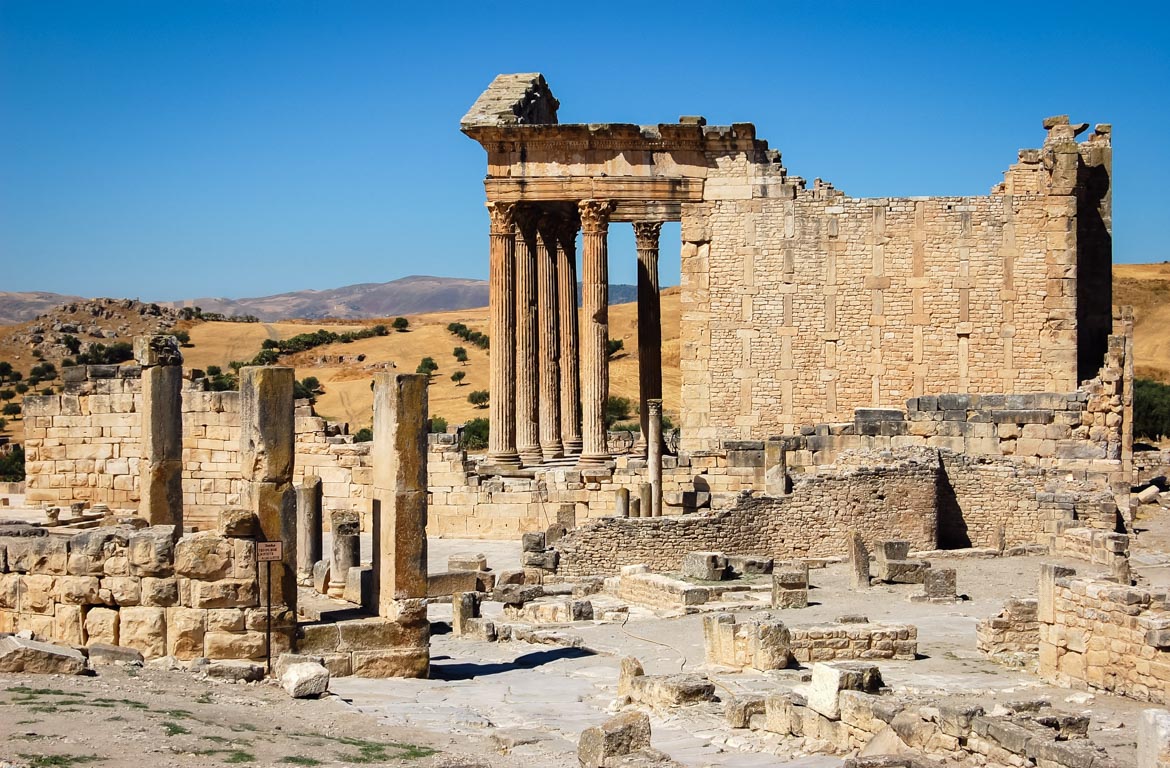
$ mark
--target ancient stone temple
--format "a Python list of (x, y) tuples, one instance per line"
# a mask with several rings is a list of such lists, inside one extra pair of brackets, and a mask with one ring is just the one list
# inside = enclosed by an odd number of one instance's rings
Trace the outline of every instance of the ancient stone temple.
[[(933, 394), (1070, 392), (1101, 369), (1111, 329), (1111, 126), (1098, 124), (1085, 141), (1076, 140), (1088, 127), (1058, 116), (1043, 121), (1047, 134), (1041, 149), (1025, 149), (988, 196), (852, 199), (828, 183), (792, 176), (750, 123), (710, 127), (701, 116), (653, 126), (611, 123), (559, 124), (556, 99), (539, 73), (498, 76), (464, 117), (460, 128), (487, 150), (486, 194), (490, 219), (492, 378), (490, 463), (498, 465), (536, 464), (580, 450), (580, 465), (599, 465), (607, 459), (603, 412), (607, 392), (607, 234), (611, 225), (631, 223), (637, 238), (640, 402), (661, 397), (658, 285), (659, 233), (662, 222), (681, 221), (682, 322), (682, 447), (689, 450), (716, 450), (725, 442), (798, 434), (803, 425), (852, 420), (856, 408), (902, 408), (909, 399)], [(575, 321), (575, 235), (581, 232), (582, 308), (580, 327)]]

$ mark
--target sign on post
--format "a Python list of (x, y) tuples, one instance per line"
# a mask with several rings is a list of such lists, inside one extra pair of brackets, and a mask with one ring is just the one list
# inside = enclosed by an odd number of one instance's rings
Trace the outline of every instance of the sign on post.
[(267, 615), (265, 639), (265, 650), (268, 672), (272, 672), (271, 655), (271, 609), (272, 603), (271, 590), (272, 578), (271, 571), (273, 562), (281, 562), (283, 558), (283, 541), (264, 541), (256, 543), (256, 550), (257, 562), (266, 563), (267, 603), (266, 609)]
[(280, 562), (283, 558), (283, 542), (279, 541), (256, 542), (257, 562)]

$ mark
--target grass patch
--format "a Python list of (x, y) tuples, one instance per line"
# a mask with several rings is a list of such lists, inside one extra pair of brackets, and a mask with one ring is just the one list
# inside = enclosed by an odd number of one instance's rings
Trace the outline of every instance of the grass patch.
[(168, 736), (173, 736), (191, 733), (188, 729), (177, 723), (170, 721), (165, 721), (161, 724)]
[(195, 703), (204, 704), (214, 703), (210, 692), (205, 692), (199, 695), (195, 700)]
[(70, 768), (77, 765), (104, 760), (105, 758), (89, 755), (41, 755), (19, 754), (21, 758), (28, 761), (30, 768)]
[(27, 720), (23, 720), (15, 721), (15, 725), (37, 724), (43, 722), (38, 719), (29, 719)]
[(243, 750), (235, 749), (209, 749), (193, 751), (193, 754), (203, 756), (224, 755), (223, 762), (234, 764), (248, 763), (255, 762), (256, 759), (254, 755)]
[(358, 764), (370, 764), (396, 760), (416, 759), (430, 756), (436, 753), (434, 749), (409, 744), (394, 742), (381, 743), (353, 737), (326, 737), (336, 742), (358, 748), (358, 755), (347, 755), (339, 754), (338, 759)]
[(164, 710), (161, 714), (178, 719), (189, 719), (194, 718), (194, 715), (188, 711), (179, 709)]
[(304, 756), (290, 755), (282, 758), (277, 762), (297, 765), (314, 766), (321, 765), (322, 761), (316, 759), (311, 757)]

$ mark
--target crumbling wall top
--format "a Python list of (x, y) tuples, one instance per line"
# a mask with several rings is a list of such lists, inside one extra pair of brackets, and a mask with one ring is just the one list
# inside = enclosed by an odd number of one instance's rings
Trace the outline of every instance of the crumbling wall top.
[(478, 98), (461, 121), (461, 127), (465, 130), (476, 127), (513, 125), (556, 124), (559, 103), (552, 93), (543, 75), (539, 73), (499, 74)]

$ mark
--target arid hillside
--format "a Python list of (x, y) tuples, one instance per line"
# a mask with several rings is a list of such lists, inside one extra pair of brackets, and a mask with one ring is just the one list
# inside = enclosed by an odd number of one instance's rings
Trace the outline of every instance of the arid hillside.
[(1135, 314), (1135, 374), (1139, 377), (1170, 383), (1170, 261), (1153, 264), (1115, 264), (1113, 270), (1114, 304), (1134, 306)]

